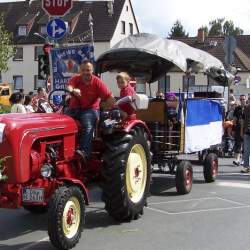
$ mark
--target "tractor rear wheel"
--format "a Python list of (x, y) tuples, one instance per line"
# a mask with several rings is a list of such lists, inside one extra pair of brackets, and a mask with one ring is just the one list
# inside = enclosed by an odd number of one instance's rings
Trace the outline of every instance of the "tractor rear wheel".
[(209, 153), (205, 159), (204, 161), (204, 165), (203, 170), (205, 182), (209, 183), (214, 182), (218, 174), (218, 158), (216, 154), (214, 153)]
[(82, 192), (79, 187), (73, 186), (68, 187), (64, 186), (59, 188), (58, 188), (49, 203), (48, 218), (48, 232), (51, 242), (56, 248), (65, 250), (73, 248), (79, 241), (81, 234), (83, 230), (85, 217), (85, 206), (84, 197)]
[(188, 161), (183, 161), (177, 166), (175, 179), (177, 192), (180, 194), (186, 194), (190, 192), (192, 188), (193, 178), (193, 169), (191, 163)]
[(103, 188), (103, 194), (102, 198), (105, 203), (105, 208), (111, 217), (118, 221), (129, 221), (137, 218), (143, 214), (143, 209), (146, 204), (147, 197), (148, 197), (151, 179), (151, 155), (148, 144), (148, 139), (147, 135), (142, 128), (137, 127), (130, 133), (118, 133), (111, 136), (105, 143), (106, 148), (103, 159), (103, 175), (104, 179)]

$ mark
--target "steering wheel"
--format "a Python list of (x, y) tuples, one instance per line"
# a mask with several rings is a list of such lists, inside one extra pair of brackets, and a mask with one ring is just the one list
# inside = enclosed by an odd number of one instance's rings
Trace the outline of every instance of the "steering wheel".
[[(52, 91), (51, 91), (48, 96), (48, 100), (50, 104), (54, 111), (55, 112), (59, 113), (63, 113), (65, 108), (68, 107), (69, 98), (66, 97), (71, 96), (71, 98), (75, 98), (80, 102), (79, 98), (66, 89), (57, 89)], [(61, 100), (58, 101), (61, 101), (57, 103), (53, 103), (53, 98), (57, 92), (61, 94), (57, 95), (57, 96), (61, 96)]]

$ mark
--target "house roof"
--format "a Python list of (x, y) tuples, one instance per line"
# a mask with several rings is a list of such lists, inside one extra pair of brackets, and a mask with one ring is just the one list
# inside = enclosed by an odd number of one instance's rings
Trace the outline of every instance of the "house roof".
[[(211, 54), (216, 57), (223, 62), (225, 61), (225, 54), (223, 46), (224, 46), (224, 41), (225, 37), (205, 37), (205, 39), (203, 43), (199, 42), (197, 37), (184, 37), (180, 38), (175, 38), (175, 39), (183, 42), (191, 46), (205, 51)], [(240, 35), (235, 37), (237, 42), (237, 46), (234, 52), (234, 56), (235, 60), (234, 63), (236, 67), (240, 67), (243, 72), (246, 72), (250, 71), (250, 35)]]
[[(41, 0), (35, 0), (30, 2), (27, 0), (26, 1), (16, 2), (0, 3), (0, 13), (4, 13), (5, 17), (5, 21), (6, 27), (9, 32), (13, 33), (14, 44), (37, 44), (45, 42), (40, 38), (34, 35), (35, 32), (39, 32), (39, 26), (47, 24), (48, 20), (48, 15), (41, 9)], [(74, 37), (78, 36), (89, 30), (89, 24), (88, 19), (90, 12), (92, 16), (94, 21), (94, 38), (96, 42), (110, 41), (113, 36), (118, 23), (119, 18), (123, 9), (126, 0), (115, 0), (114, 3), (114, 14), (111, 16), (108, 15), (107, 3), (102, 1), (98, 2), (91, 2), (93, 3), (78, 1), (74, 1), (73, 8), (69, 14), (65, 16), (65, 20), (69, 21), (73, 17), (72, 14), (76, 14), (76, 15), (80, 13), (79, 18), (72, 34), (69, 34), (66, 39), (70, 39)], [(22, 37), (18, 36), (17, 29), (18, 31), (18, 25), (22, 24), (23, 25), (28, 24), (30, 17), (34, 17), (36, 14), (35, 20), (28, 35), (29, 36)]]

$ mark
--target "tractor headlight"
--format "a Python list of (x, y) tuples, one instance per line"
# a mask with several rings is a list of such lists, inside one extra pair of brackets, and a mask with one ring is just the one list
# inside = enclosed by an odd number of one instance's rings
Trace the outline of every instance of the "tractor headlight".
[(44, 164), (41, 168), (41, 175), (45, 178), (47, 178), (51, 176), (52, 174), (52, 169), (53, 169), (52, 165), (48, 164)]

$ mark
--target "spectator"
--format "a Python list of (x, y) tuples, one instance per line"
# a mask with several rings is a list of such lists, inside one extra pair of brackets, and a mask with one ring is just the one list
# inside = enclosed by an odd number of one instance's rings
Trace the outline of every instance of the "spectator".
[(32, 97), (29, 95), (27, 95), (25, 96), (24, 105), (27, 113), (33, 113), (35, 112), (32, 105)]
[(233, 162), (234, 165), (239, 166), (242, 153), (242, 145), (243, 139), (241, 135), (241, 126), (243, 118), (243, 114), (246, 103), (246, 97), (245, 95), (241, 95), (240, 98), (240, 105), (236, 107), (233, 114), (234, 118), (235, 130), (235, 136), (234, 134), (235, 140), (234, 150), (235, 154), (235, 159)]
[(159, 91), (157, 91), (156, 95), (156, 99), (163, 99), (164, 100), (165, 99), (164, 94), (163, 92)]
[(48, 96), (46, 91), (45, 88), (39, 87), (37, 90), (37, 95), (35, 95), (32, 99), (32, 105), (34, 110), (37, 111), (38, 109), (38, 104), (40, 100), (45, 101), (49, 100), (48, 99)]
[(245, 109), (244, 112), (243, 128), (242, 133), (243, 131), (242, 136), (244, 139), (244, 143), (243, 158), (244, 162), (243, 167), (241, 171), (243, 173), (248, 173), (249, 171), (249, 165), (250, 147), (250, 104), (248, 104)]
[(229, 103), (236, 102), (236, 98), (235, 98), (233, 89), (230, 89), (229, 94)]
[(30, 91), (28, 95), (32, 97), (34, 96), (34, 92), (32, 91)]
[(25, 94), (24, 93), (24, 89), (20, 89), (19, 92), (21, 94), (24, 96)]
[(14, 93), (10, 96), (9, 100), (12, 106), (11, 109), (11, 113), (26, 113), (26, 112), (25, 108), (23, 104), (24, 98), (22, 94), (20, 93)]

